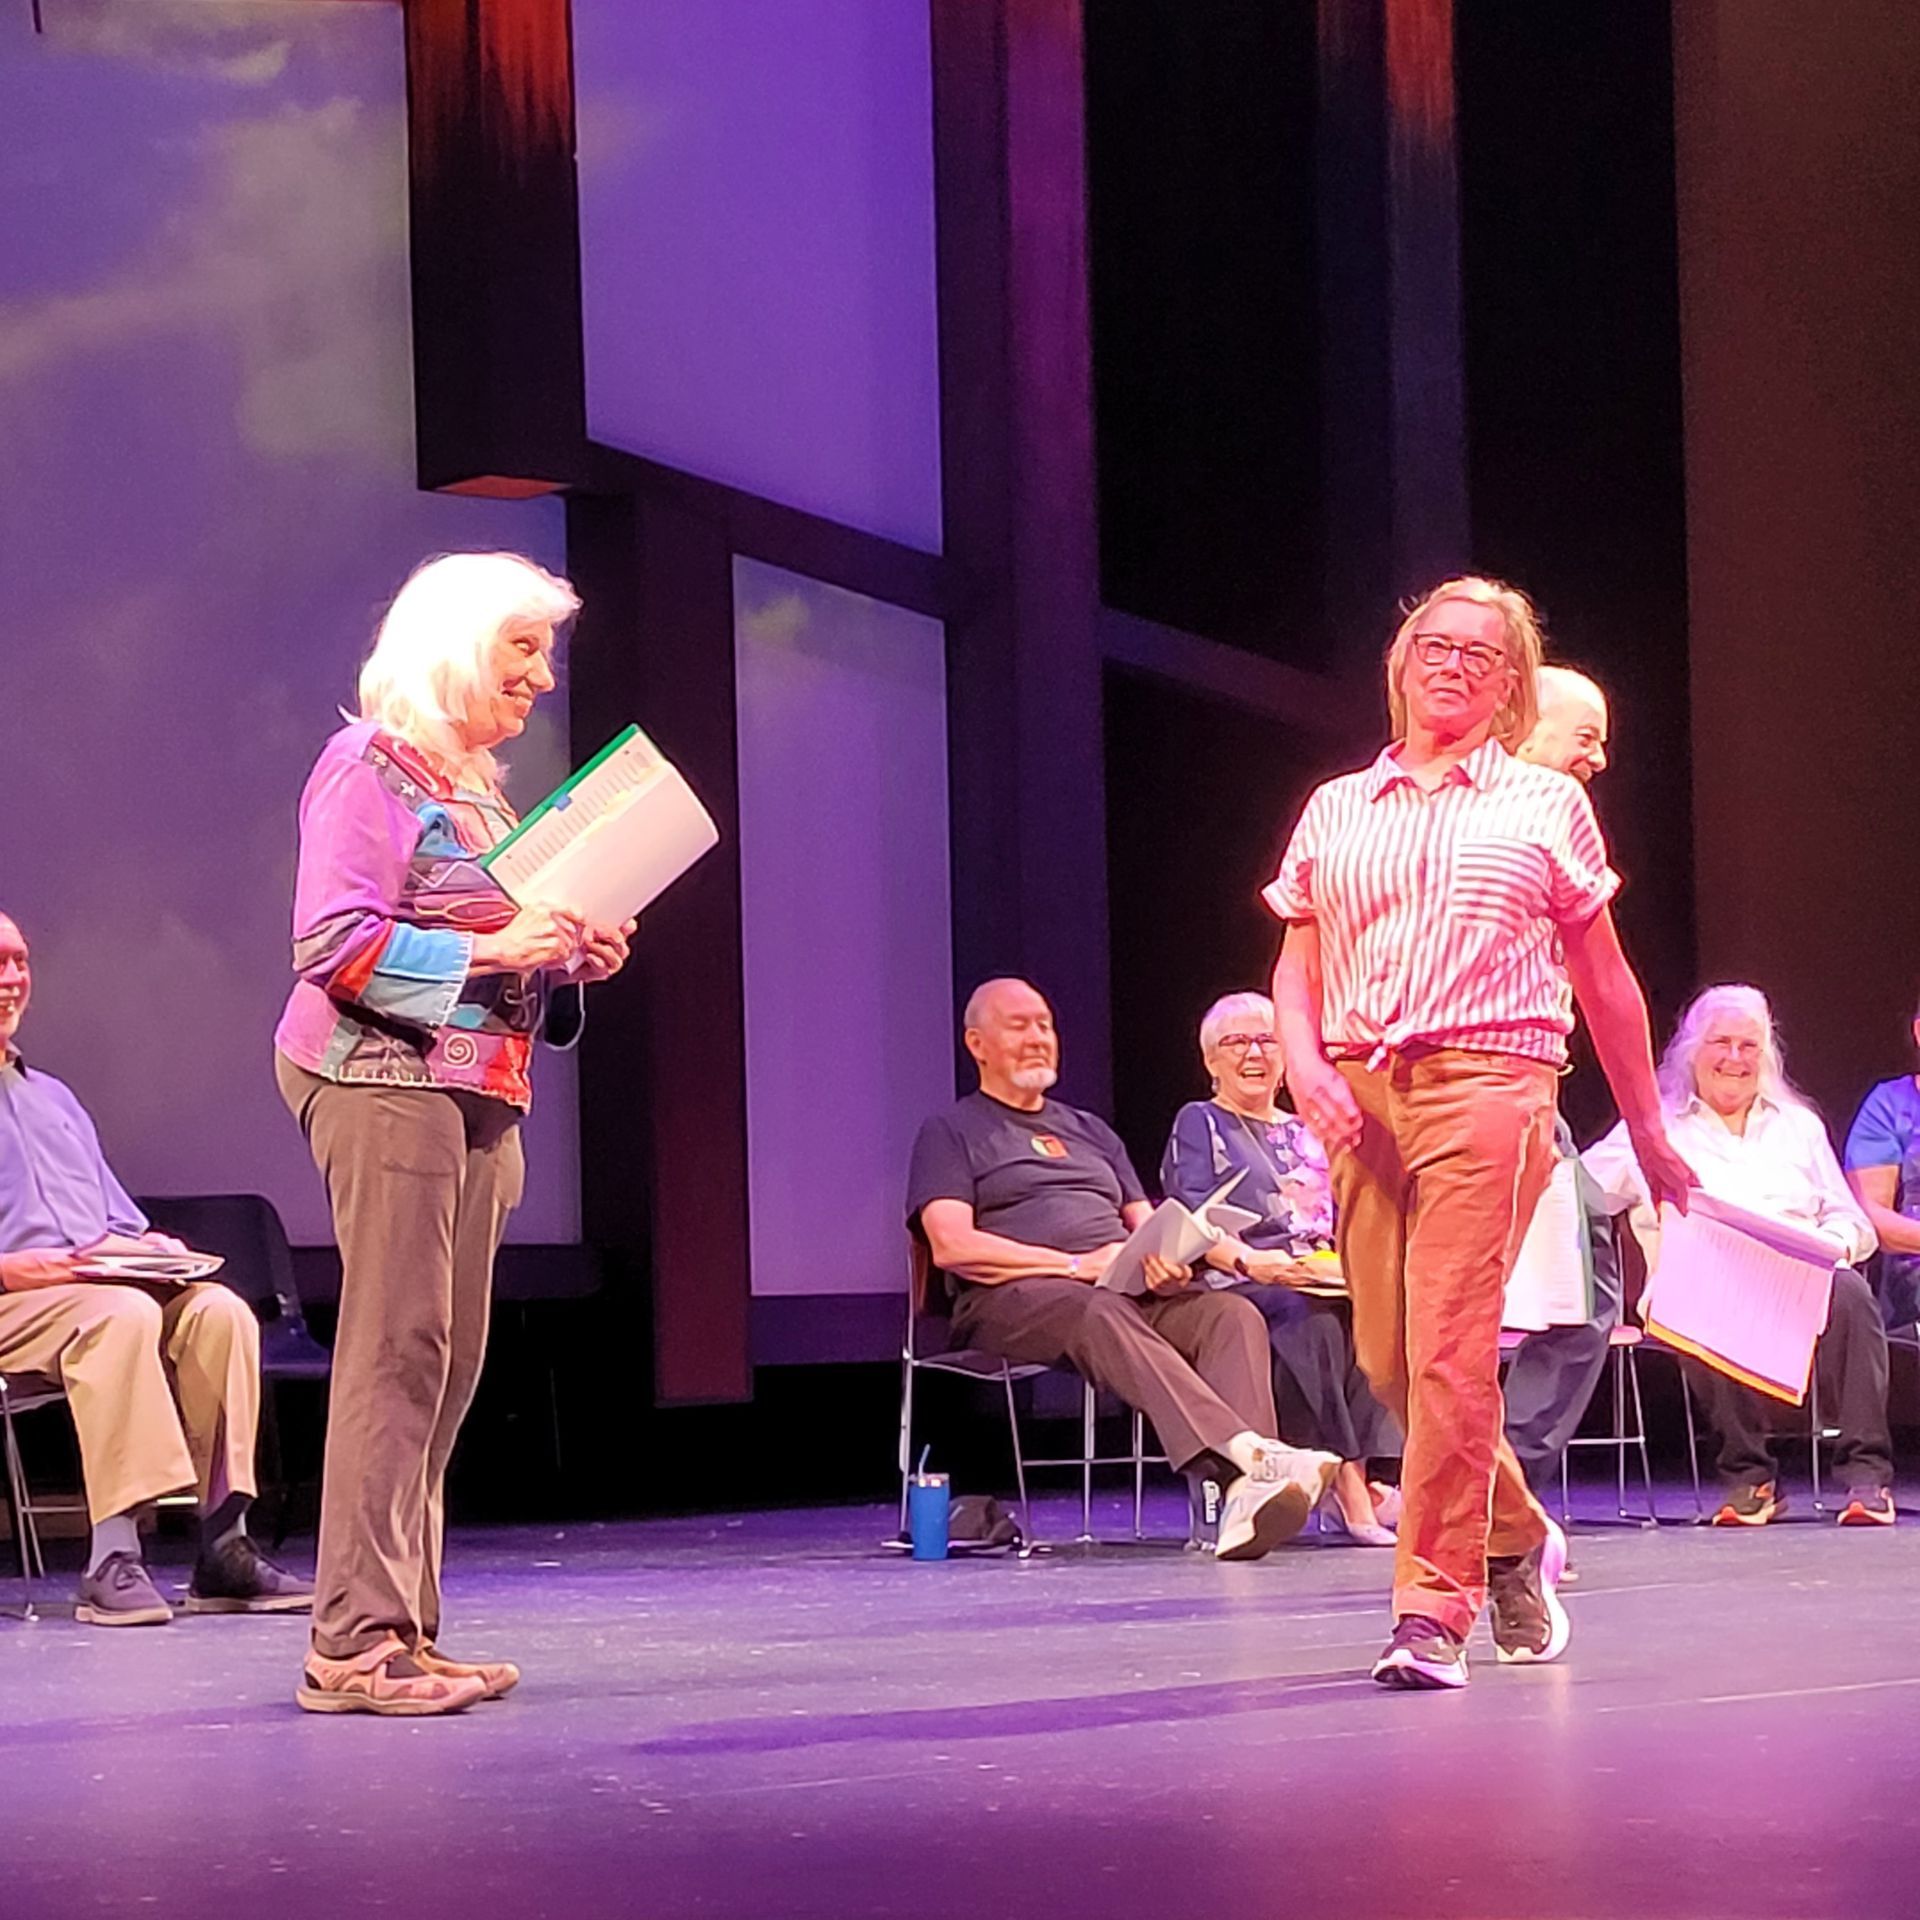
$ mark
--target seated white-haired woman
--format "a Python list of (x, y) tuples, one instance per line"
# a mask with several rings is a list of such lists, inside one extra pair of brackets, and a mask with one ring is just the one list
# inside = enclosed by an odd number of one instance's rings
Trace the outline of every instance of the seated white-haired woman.
[(296, 1699), (312, 1712), (444, 1713), (508, 1691), (519, 1675), (508, 1662), (457, 1663), (438, 1652), (445, 1471), (485, 1355), (494, 1254), (525, 1180), (518, 1126), (531, 1101), (530, 1055), (546, 1009), (548, 971), (571, 963), (573, 982), (603, 980), (624, 964), (631, 927), (601, 928), (544, 908), (517, 909), (479, 862), (517, 823), (502, 793), (494, 750), (521, 733), (538, 698), (552, 690), (555, 632), (580, 605), (569, 584), (514, 553), (455, 553), (422, 564), (391, 603), (359, 680), (359, 716), (327, 741), (301, 795), (293, 936), (295, 984), (275, 1036), (277, 1082), (326, 1181), (343, 1273), (333, 1362), (311, 1651)]
[(1276, 1105), (1284, 1080), (1271, 1000), (1261, 994), (1243, 991), (1220, 998), (1201, 1019), (1198, 1045), (1213, 1087), (1212, 1099), (1191, 1102), (1177, 1113), (1160, 1168), (1165, 1194), (1195, 1208), (1236, 1173), (1240, 1176), (1227, 1201), (1261, 1216), (1239, 1236), (1223, 1239), (1208, 1264), (1241, 1274), (1240, 1291), (1268, 1322), (1279, 1429), (1290, 1445), (1335, 1454), (1342, 1462), (1326, 1495), (1350, 1537), (1363, 1544), (1391, 1546), (1395, 1536), (1383, 1526), (1365, 1473), (1368, 1457), (1399, 1453), (1400, 1433), (1367, 1384), (1355, 1358), (1350, 1302), (1298, 1289), (1325, 1286), (1334, 1273), (1334, 1205), (1324, 1152), (1300, 1118)]
[[(1820, 1115), (1787, 1081), (1769, 1002), (1754, 986), (1727, 983), (1705, 989), (1684, 1011), (1659, 1067), (1659, 1080), (1669, 1140), (1695, 1170), (1701, 1188), (1724, 1201), (1814, 1232), (1831, 1241), (1836, 1269), (1829, 1320), (1815, 1355), (1821, 1405), (1839, 1427), (1834, 1469), (1847, 1491), (1841, 1525), (1893, 1524), (1892, 1464), (1887, 1412), (1888, 1349), (1877, 1303), (1858, 1266), (1876, 1250), (1875, 1232), (1842, 1174)], [(1713, 1524), (1762, 1526), (1784, 1507), (1771, 1448), (1769, 1398), (1698, 1361), (1683, 1363), (1720, 1443), (1719, 1466), (1726, 1490)], [(1622, 1126), (1583, 1154), (1584, 1163), (1615, 1212), (1631, 1206), (1636, 1231), (1647, 1242), (1655, 1223), (1644, 1180)]]

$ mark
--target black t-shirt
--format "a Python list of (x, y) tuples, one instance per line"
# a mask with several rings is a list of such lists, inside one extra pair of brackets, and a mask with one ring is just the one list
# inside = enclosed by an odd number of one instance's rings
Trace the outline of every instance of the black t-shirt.
[(977, 1091), (924, 1123), (915, 1141), (909, 1172), (907, 1203), (910, 1223), (930, 1200), (955, 1199), (971, 1205), (977, 1227), (1028, 1244), (1081, 1254), (1128, 1237), (1120, 1209), (1146, 1196), (1119, 1136), (1099, 1118), (1048, 1098), (1038, 1111), (1020, 1111)]

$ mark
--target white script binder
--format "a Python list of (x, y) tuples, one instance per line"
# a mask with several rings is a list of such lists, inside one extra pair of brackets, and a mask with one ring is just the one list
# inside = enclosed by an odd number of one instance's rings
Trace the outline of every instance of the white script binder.
[(481, 861), (491, 875), (520, 906), (538, 905), (574, 913), (601, 925), (616, 926), (639, 913), (719, 841), (717, 827), (687, 783), (637, 726), (631, 726), (537, 807)]
[(1502, 1325), (1509, 1330), (1536, 1331), (1558, 1326), (1585, 1324), (1592, 1316), (1591, 1250), (1588, 1225), (1578, 1192), (1577, 1159), (1558, 1158), (1524, 1237), (1506, 1288)]
[(1817, 1341), (1828, 1321), (1836, 1246), (1806, 1229), (1759, 1215), (1695, 1189), (1685, 1216), (1663, 1204), (1658, 1259), (1640, 1309), (1648, 1328), (1660, 1338), (1756, 1389), (1799, 1406), (1805, 1400)]
[[(1148, 1292), (1144, 1263), (1151, 1254), (1193, 1266), (1221, 1236), (1235, 1234), (1260, 1219), (1258, 1214), (1230, 1203), (1226, 1197), (1245, 1175), (1245, 1170), (1235, 1173), (1192, 1211), (1174, 1199), (1163, 1200), (1116, 1253), (1096, 1284), (1132, 1296)], [(1238, 1275), (1221, 1276), (1219, 1285), (1234, 1285)]]

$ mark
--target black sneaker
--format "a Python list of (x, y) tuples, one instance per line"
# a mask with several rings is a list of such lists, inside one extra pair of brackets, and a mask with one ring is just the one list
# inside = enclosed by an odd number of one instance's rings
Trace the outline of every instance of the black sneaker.
[(1399, 1619), (1387, 1647), (1371, 1669), (1373, 1679), (1384, 1686), (1410, 1690), (1455, 1689), (1466, 1686), (1469, 1677), (1466, 1650), (1463, 1642), (1438, 1623), (1424, 1616), (1410, 1615)]
[(1717, 1527), (1743, 1526), (1756, 1527), (1767, 1524), (1787, 1507), (1785, 1497), (1779, 1494), (1773, 1481), (1736, 1487), (1728, 1493), (1709, 1523)]
[(1893, 1526), (1896, 1518), (1893, 1500), (1889, 1488), (1862, 1486), (1849, 1489), (1847, 1501), (1838, 1516), (1838, 1524), (1844, 1526)]
[(99, 1568), (83, 1575), (74, 1617), (79, 1623), (105, 1627), (126, 1627), (168, 1624), (173, 1618), (173, 1609), (164, 1601), (137, 1553), (117, 1551), (106, 1556)]
[(1556, 1593), (1565, 1572), (1568, 1545), (1560, 1526), (1548, 1519), (1546, 1539), (1525, 1556), (1488, 1557), (1488, 1594), (1492, 1612), (1492, 1632), (1498, 1660), (1503, 1663), (1547, 1662), (1560, 1657), (1570, 1639), (1570, 1620)]
[(278, 1613), (310, 1610), (314, 1596), (310, 1585), (270, 1561), (247, 1534), (239, 1532), (210, 1551), (203, 1551), (196, 1561), (188, 1591), (186, 1610), (190, 1613)]

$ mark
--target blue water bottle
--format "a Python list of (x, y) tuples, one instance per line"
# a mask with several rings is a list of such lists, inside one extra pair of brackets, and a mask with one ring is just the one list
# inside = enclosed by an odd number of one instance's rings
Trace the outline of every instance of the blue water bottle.
[(912, 1559), (919, 1561), (939, 1561), (949, 1557), (950, 1480), (946, 1473), (927, 1473), (926, 1462), (929, 1449), (923, 1449), (918, 1468), (909, 1483), (909, 1526)]

